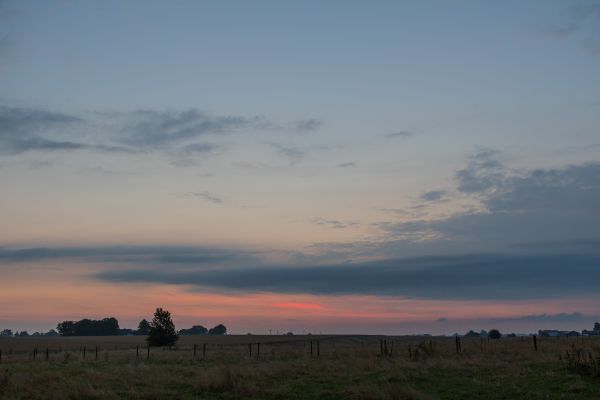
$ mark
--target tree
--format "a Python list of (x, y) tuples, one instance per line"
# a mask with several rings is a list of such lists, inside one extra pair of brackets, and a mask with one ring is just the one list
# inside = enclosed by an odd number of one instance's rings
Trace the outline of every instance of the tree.
[(209, 335), (225, 335), (227, 331), (226, 327), (222, 324), (220, 324), (210, 329), (208, 332)]
[(147, 339), (149, 345), (156, 346), (166, 346), (175, 344), (179, 338), (176, 332), (174, 324), (171, 318), (170, 312), (161, 308), (157, 308), (154, 314), (154, 316), (149, 326), (149, 331)]
[(71, 321), (64, 321), (58, 324), (57, 325), (57, 330), (61, 336), (74, 336), (75, 334), (75, 322)]
[(0, 332), (0, 336), (13, 336), (13, 333), (11, 329), (5, 329)]
[(144, 319), (139, 322), (138, 327), (136, 334), (141, 335), (147, 335), (149, 334), (150, 324), (146, 319)]
[(480, 337), (481, 335), (481, 334), (476, 332), (472, 330), (469, 330), (465, 335), (465, 337)]
[(594, 325), (594, 327), (593, 331), (597, 333), (600, 333), (600, 323), (598, 322), (597, 321)]
[(180, 336), (181, 335), (204, 335), (208, 333), (208, 329), (201, 325), (195, 325), (188, 329), (183, 329), (179, 331)]
[(488, 335), (490, 339), (500, 339), (502, 335), (498, 329), (491, 329)]

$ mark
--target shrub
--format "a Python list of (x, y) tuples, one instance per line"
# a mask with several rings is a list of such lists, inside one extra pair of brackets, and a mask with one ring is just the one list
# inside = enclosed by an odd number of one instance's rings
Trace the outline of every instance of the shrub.
[(499, 339), (503, 336), (502, 335), (498, 329), (491, 329), (488, 334), (489, 338), (492, 339)]

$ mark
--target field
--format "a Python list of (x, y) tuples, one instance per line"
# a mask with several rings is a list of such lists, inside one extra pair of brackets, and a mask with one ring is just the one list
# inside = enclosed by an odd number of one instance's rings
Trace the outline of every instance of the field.
[(5, 399), (266, 399), (600, 399), (600, 340), (593, 338), (538, 339), (538, 351), (534, 350), (532, 338), (504, 338), (499, 340), (461, 339), (459, 353), (454, 338), (359, 336), (184, 336), (174, 348), (150, 348), (149, 356), (143, 337), (0, 338), (0, 398)]

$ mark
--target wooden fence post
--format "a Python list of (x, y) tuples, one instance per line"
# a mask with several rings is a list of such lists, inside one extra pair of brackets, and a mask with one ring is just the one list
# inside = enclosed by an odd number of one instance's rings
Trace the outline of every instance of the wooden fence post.
[(83, 350), (83, 358), (85, 361), (86, 355), (86, 348), (84, 345)]
[(49, 350), (50, 349), (46, 348), (45, 359), (47, 362), (49, 359)]
[(317, 358), (320, 354), (320, 344), (319, 340), (316, 341), (317, 347)]
[(252, 357), (252, 345), (253, 344), (249, 343), (249, 356)]
[(203, 347), (203, 358), (207, 357), (206, 356), (206, 345), (204, 342)]
[(384, 342), (384, 355), (387, 356), (388, 354), (387, 343), (387, 339), (385, 339)]
[(151, 358), (150, 357), (150, 345), (148, 345), (147, 348), (147, 359)]
[(536, 352), (538, 351), (537, 340), (537, 339), (536, 335), (533, 335), (533, 340), (534, 348)]
[(384, 353), (383, 348), (383, 339), (380, 339), (380, 354), (382, 357)]
[(311, 339), (310, 344), (310, 355), (313, 356), (313, 342)]
[(139, 359), (139, 345), (136, 345), (136, 359)]
[(37, 350), (38, 349), (34, 348), (33, 353), (33, 359), (35, 362), (37, 351)]
[(257, 343), (257, 357), (260, 357), (260, 343)]
[(0, 349), (0, 363), (2, 360), (2, 349)]
[(96, 346), (95, 349), (95, 359), (97, 362), (98, 358), (98, 346)]

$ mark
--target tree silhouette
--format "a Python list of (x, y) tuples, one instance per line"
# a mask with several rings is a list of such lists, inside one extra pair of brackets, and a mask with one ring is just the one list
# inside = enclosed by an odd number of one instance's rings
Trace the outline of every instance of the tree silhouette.
[(157, 308), (154, 314), (154, 316), (149, 326), (149, 330), (147, 340), (149, 345), (154, 346), (166, 346), (175, 344), (179, 338), (176, 332), (174, 324), (171, 318), (170, 312), (161, 308)]
[(139, 335), (147, 335), (149, 334), (150, 324), (146, 319), (144, 319), (139, 322), (138, 328), (136, 333)]
[(222, 324), (220, 324), (210, 329), (208, 332), (209, 335), (222, 335), (226, 334), (227, 330), (225, 326)]

